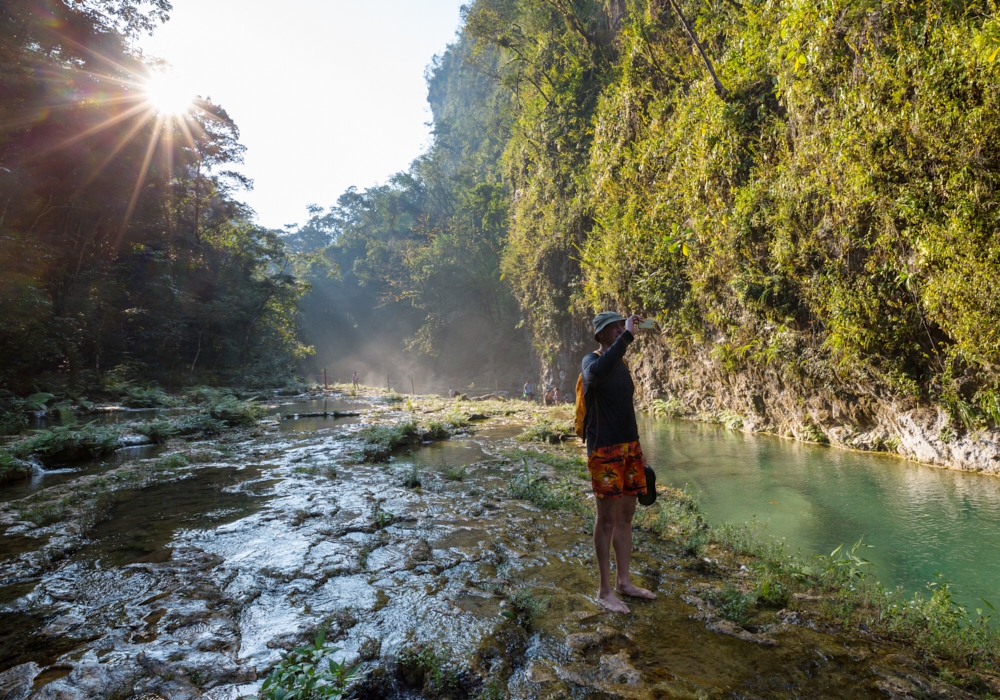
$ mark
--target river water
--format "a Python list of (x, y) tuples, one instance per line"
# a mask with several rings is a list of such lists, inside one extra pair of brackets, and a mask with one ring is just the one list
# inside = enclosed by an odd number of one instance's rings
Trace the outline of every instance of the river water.
[[(356, 424), (409, 418), (403, 408), (341, 397), (270, 408), (284, 417), (253, 430), (156, 447), (185, 454), (189, 463), (166, 477), (117, 489), (92, 517), (74, 511), (87, 485), (143, 465), (136, 458), (82, 466), (23, 485), (17, 500), (0, 507), (0, 663), (0, 696), (43, 700), (133, 696), (235, 700), (255, 692), (282, 650), (312, 641), (322, 624), (338, 647), (335, 657), (359, 668), (358, 698), (442, 697), (441, 689), (411, 673), (412, 653), (432, 653), (444, 665), (473, 697), (491, 677), (513, 698), (595, 697), (646, 700), (669, 698), (801, 698), (958, 697), (916, 665), (903, 646), (813, 622), (813, 602), (792, 600), (795, 611), (761, 607), (743, 628), (721, 619), (705, 598), (723, 583), (679, 544), (639, 530), (632, 568), (637, 580), (657, 592), (657, 601), (632, 601), (632, 616), (606, 614), (596, 603), (591, 510), (547, 511), (509, 495), (508, 485), (528, 471), (587, 493), (589, 484), (577, 474), (525, 458), (507, 459), (531, 416), (502, 414), (475, 423), (474, 432), (437, 443), (402, 447), (383, 465), (357, 461)], [(664, 483), (693, 483), (711, 520), (742, 521), (756, 514), (803, 552), (827, 551), (840, 541), (852, 541), (854, 529), (873, 527), (899, 549), (905, 520), (882, 503), (910, 499), (902, 514), (933, 513), (938, 524), (957, 520), (926, 503), (952, 503), (942, 493), (982, 494), (1000, 482), (732, 432), (692, 422), (643, 422), (643, 442)], [(70, 508), (55, 522), (32, 525), (21, 512), (61, 503)], [(979, 528), (989, 515), (969, 497)], [(996, 564), (996, 556), (977, 563), (980, 574)], [(868, 519), (855, 520), (840, 513), (853, 507)], [(526, 623), (515, 602), (535, 611)], [(447, 408), (420, 406), (420, 417)], [(928, 551), (914, 540), (905, 552)]]
[(860, 539), (870, 546), (857, 552), (875, 565), (878, 578), (888, 586), (901, 586), (908, 592), (923, 590), (930, 582), (951, 581), (956, 599), (971, 609), (984, 607), (981, 597), (1000, 607), (1000, 478), (924, 466), (893, 457), (852, 452), (728, 430), (721, 426), (678, 420), (663, 421), (644, 418), (639, 423), (644, 452), (657, 474), (658, 483), (680, 487), (690, 485), (710, 523), (757, 521), (766, 525), (763, 533), (785, 539), (791, 551), (804, 555), (829, 554), (842, 543), (847, 548)]

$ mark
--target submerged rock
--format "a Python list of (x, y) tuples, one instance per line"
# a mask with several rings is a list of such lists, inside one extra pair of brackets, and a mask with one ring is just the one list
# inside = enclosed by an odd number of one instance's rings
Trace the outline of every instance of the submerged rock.
[(0, 700), (23, 700), (28, 697), (32, 690), (33, 681), (40, 671), (40, 667), (35, 662), (29, 662), (14, 667), (0, 674)]

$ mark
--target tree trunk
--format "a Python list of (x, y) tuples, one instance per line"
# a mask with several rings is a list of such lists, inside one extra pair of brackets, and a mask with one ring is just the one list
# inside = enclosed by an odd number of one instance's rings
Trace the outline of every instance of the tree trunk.
[(695, 46), (713, 80), (716, 92), (721, 99), (726, 100), (728, 93), (715, 72), (714, 67), (703, 47), (685, 18), (675, 0), (669, 0), (670, 5), (674, 10), (678, 17), (686, 34)]

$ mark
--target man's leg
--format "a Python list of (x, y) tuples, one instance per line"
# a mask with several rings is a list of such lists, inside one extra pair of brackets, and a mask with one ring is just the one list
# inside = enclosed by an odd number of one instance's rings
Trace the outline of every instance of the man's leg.
[(612, 612), (629, 613), (629, 609), (616, 595), (611, 585), (610, 574), (610, 548), (613, 536), (616, 528), (617, 514), (622, 498), (595, 498), (597, 510), (597, 516), (594, 531), (594, 538), (595, 552), (598, 563), (600, 576), (600, 584), (598, 599), (601, 604)]
[(646, 589), (635, 586), (630, 581), (630, 562), (632, 547), (632, 522), (636, 508), (637, 496), (623, 496), (617, 500), (618, 506), (615, 512), (615, 519), (612, 540), (614, 548), (616, 565), (616, 581), (615, 590), (621, 594), (651, 600), (656, 598), (655, 594)]

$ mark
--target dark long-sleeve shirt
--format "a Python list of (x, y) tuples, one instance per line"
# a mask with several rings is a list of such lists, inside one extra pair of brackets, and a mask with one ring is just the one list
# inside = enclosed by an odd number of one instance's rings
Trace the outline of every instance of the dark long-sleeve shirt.
[(603, 355), (596, 352), (586, 355), (582, 362), (583, 386), (587, 410), (585, 431), (588, 454), (597, 448), (639, 440), (633, 402), (634, 385), (629, 369), (622, 360), (628, 345), (635, 339), (630, 331), (624, 331)]

